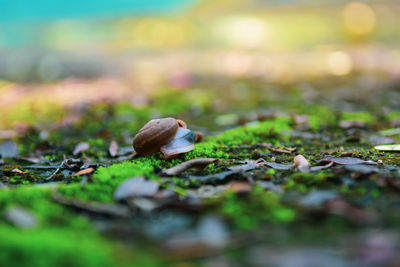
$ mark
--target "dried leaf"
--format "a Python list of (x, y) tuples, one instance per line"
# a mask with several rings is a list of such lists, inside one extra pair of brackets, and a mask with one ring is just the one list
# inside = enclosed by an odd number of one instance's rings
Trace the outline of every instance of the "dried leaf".
[(111, 203), (105, 203), (86, 201), (71, 198), (67, 198), (61, 195), (62, 194), (55, 193), (52, 197), (54, 201), (61, 204), (73, 207), (79, 209), (95, 213), (102, 214), (110, 216), (117, 217), (127, 218), (131, 216), (131, 212), (129, 208), (125, 206), (117, 204)]
[(230, 170), (237, 171), (241, 171), (245, 172), (259, 167), (264, 166), (275, 169), (280, 170), (289, 170), (293, 167), (292, 166), (291, 164), (284, 164), (272, 162), (268, 162), (266, 161), (262, 158), (261, 158), (257, 160), (247, 160), (245, 161), (247, 164), (229, 167)]
[(113, 140), (110, 145), (109, 148), (109, 153), (111, 157), (116, 157), (119, 153), (119, 147), (116, 141)]
[(314, 172), (329, 168), (332, 166), (333, 166), (333, 162), (329, 162), (328, 164), (321, 166), (315, 166), (310, 168), (310, 171)]
[(281, 153), (290, 154), (296, 150), (297, 148), (294, 147), (290, 148), (275, 148), (271, 146), (273, 145), (267, 144), (267, 148), (272, 152)]
[(309, 172), (310, 170), (311, 165), (310, 164), (307, 160), (303, 155), (297, 155), (296, 157), (295, 155), (293, 162), (294, 160), (294, 166), (298, 168), (299, 171), (304, 172)]
[(45, 161), (44, 157), (40, 156), (41, 157), (22, 157), (18, 159), (22, 160), (32, 163), (40, 163), (44, 161)]
[(151, 180), (146, 180), (144, 177), (140, 176), (138, 177), (133, 177), (126, 180), (121, 183), (114, 192), (114, 199), (120, 200), (132, 197), (148, 197), (152, 196), (157, 192), (159, 187), (159, 183), (155, 181)]
[(379, 145), (374, 147), (374, 149), (381, 151), (400, 151), (400, 144), (393, 144), (391, 145)]
[(257, 160), (246, 160), (244, 165), (238, 165), (229, 167), (229, 170), (237, 172), (244, 172), (260, 167), (264, 165), (265, 161), (265, 160), (261, 158)]
[(72, 176), (79, 176), (88, 175), (93, 173), (95, 169), (91, 167), (84, 169), (79, 171)]
[(264, 165), (269, 167), (273, 169), (282, 170), (289, 170), (293, 167), (292, 166), (291, 164), (286, 164), (271, 162), (266, 162), (265, 160)]
[(90, 149), (90, 145), (86, 142), (81, 142), (83, 143), (79, 143), (75, 148), (73, 152), (74, 157), (75, 156)]
[(203, 168), (210, 164), (215, 162), (219, 160), (218, 159), (212, 158), (196, 158), (198, 159), (193, 159), (182, 163), (163, 171), (163, 174), (170, 176), (175, 176), (191, 168)]
[(327, 156), (322, 159), (318, 162), (332, 162), (335, 164), (339, 165), (356, 164), (368, 164), (375, 165), (378, 163), (371, 161), (367, 161), (357, 158), (352, 157), (348, 157), (336, 158), (331, 156)]

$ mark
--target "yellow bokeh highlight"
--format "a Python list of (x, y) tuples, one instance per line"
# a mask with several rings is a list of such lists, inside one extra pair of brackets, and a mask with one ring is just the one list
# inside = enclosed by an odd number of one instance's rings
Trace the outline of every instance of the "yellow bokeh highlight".
[(371, 33), (375, 29), (376, 23), (376, 15), (374, 11), (370, 6), (365, 3), (359, 2), (351, 2), (346, 4), (343, 10), (343, 16), (344, 24), (347, 30), (351, 33), (355, 35), (365, 35)]
[(261, 19), (253, 17), (244, 17), (241, 16), (237, 17), (229, 17), (220, 21), (220, 22), (216, 27), (216, 33), (219, 38), (222, 38), (226, 43), (235, 47), (248, 49), (259, 48), (265, 45), (268, 36), (269, 30), (268, 26), (265, 21)]
[(353, 67), (352, 59), (351, 58), (346, 52), (340, 51), (336, 51), (329, 54), (327, 64), (328, 70), (331, 74), (339, 76), (346, 75), (350, 73)]

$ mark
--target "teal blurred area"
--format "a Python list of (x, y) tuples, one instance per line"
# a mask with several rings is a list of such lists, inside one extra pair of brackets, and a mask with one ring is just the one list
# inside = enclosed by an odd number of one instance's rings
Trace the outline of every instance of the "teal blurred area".
[(167, 0), (157, 1), (135, 0), (98, 0), (94, 1), (88, 0), (75, 0), (61, 1), (39, 0), (32, 1), (28, 0), (0, 0), (1, 14), (0, 19), (0, 23), (5, 23), (10, 22), (14, 23), (27, 22), (44, 22), (53, 20), (66, 19), (105, 18), (130, 15), (134, 15), (153, 14), (163, 12), (170, 12), (187, 6), (195, 2), (195, 0)]

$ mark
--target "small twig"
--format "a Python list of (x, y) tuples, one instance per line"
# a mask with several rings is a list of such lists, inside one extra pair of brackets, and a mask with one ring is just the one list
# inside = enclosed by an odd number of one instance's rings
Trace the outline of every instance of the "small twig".
[(219, 160), (218, 159), (212, 158), (196, 158), (198, 159), (193, 159), (182, 163), (163, 171), (163, 174), (170, 176), (174, 176), (179, 174), (183, 172), (188, 169), (196, 167), (197, 168), (203, 168), (210, 164), (215, 162)]
[(51, 180), (61, 169), (62, 168), (64, 167), (64, 160), (63, 160), (56, 170), (48, 177), (44, 179), (47, 181)]

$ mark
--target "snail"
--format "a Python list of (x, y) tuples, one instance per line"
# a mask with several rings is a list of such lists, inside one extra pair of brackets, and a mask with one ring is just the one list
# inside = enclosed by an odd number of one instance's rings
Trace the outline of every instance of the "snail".
[(154, 119), (143, 126), (136, 135), (133, 140), (133, 146), (136, 152), (141, 155), (149, 155), (160, 151), (163, 154), (164, 158), (171, 158), (176, 156), (179, 154), (188, 152), (194, 149), (194, 143), (201, 140), (201, 133), (195, 133), (188, 129), (186, 124), (184, 121), (175, 119), (168, 117), (170, 118)]

